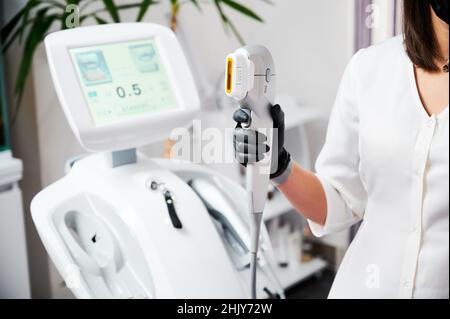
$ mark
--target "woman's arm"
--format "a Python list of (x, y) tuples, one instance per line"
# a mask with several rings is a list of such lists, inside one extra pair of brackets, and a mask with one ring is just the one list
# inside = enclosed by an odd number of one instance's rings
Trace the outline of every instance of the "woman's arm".
[[(327, 198), (321, 182), (313, 173), (303, 169), (291, 159), (289, 154), (284, 147), (285, 115), (279, 105), (274, 105), (271, 109), (274, 127), (274, 138), (277, 142), (277, 146), (272, 152), (272, 163), (277, 163), (275, 172), (271, 174), (272, 181), (277, 185), (279, 189), (291, 203), (296, 210), (308, 219), (321, 226), (325, 224), (327, 213)], [(242, 164), (255, 162), (264, 157), (264, 153), (268, 151), (268, 147), (265, 145), (266, 137), (260, 133), (250, 130), (245, 130), (240, 127), (242, 123), (246, 123), (249, 121), (248, 114), (239, 109), (234, 113), (233, 119), (239, 124), (234, 133), (234, 141), (235, 155), (238, 162)]]
[[(367, 200), (367, 195), (360, 174), (360, 145), (359, 114), (358, 105), (360, 105), (358, 92), (362, 91), (358, 87), (357, 72), (360, 68), (359, 53), (354, 56), (345, 70), (330, 119), (325, 143), (316, 162), (315, 168), (316, 174), (308, 171), (293, 162), (284, 146), (285, 116), (279, 105), (272, 106), (271, 110), (274, 126), (274, 140), (278, 142), (274, 144), (274, 148), (271, 153), (273, 165), (271, 179), (299, 213), (308, 219), (312, 232), (319, 237), (328, 234), (344, 230), (363, 218)], [(234, 145), (236, 157), (241, 164), (257, 162), (263, 158), (268, 149), (265, 143), (266, 138), (256, 131), (242, 129), (239, 124), (234, 133)], [(238, 109), (233, 117), (238, 124), (247, 122), (247, 114)]]
[(327, 215), (327, 202), (325, 192), (320, 181), (316, 175), (302, 168), (297, 164), (293, 162), (292, 170), (287, 180), (282, 184), (277, 186), (278, 188), (290, 202), (298, 212), (308, 219), (318, 224), (323, 226), (325, 223)]

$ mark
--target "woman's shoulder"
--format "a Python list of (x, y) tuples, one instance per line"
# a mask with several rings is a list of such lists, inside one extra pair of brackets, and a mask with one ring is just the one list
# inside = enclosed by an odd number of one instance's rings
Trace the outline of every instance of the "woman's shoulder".
[(392, 58), (398, 56), (404, 56), (405, 52), (403, 37), (402, 35), (399, 35), (366, 48), (360, 50), (355, 54), (362, 64), (364, 62), (372, 63), (376, 60), (382, 61), (386, 59)]
[(369, 74), (374, 75), (387, 72), (388, 73), (394, 72), (400, 68), (404, 67), (405, 57), (407, 57), (404, 47), (403, 40), (403, 36), (399, 35), (364, 49), (359, 50), (353, 57), (352, 60), (354, 67), (360, 75), (365, 75)]
[(390, 53), (401, 50), (404, 51), (404, 42), (403, 35), (398, 35), (370, 46), (362, 50), (364, 51), (368, 54), (372, 53), (373, 54), (383, 54)]

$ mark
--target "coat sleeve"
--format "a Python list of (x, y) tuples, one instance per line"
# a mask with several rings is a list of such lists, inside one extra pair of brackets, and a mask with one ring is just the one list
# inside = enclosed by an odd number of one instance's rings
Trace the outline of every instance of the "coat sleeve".
[(319, 237), (332, 233), (344, 230), (362, 219), (367, 201), (367, 195), (361, 180), (359, 172), (360, 163), (359, 148), (359, 118), (358, 103), (360, 90), (357, 79), (358, 61), (361, 51), (359, 51), (350, 61), (344, 73), (331, 115), (325, 144), (316, 162), (316, 169), (317, 175), (323, 186), (326, 195), (327, 205), (327, 215), (325, 224), (321, 225), (308, 221), (314, 235)]

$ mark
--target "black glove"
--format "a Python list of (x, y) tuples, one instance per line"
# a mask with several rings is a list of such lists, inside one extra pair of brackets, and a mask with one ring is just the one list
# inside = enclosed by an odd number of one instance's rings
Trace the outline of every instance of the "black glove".
[[(246, 129), (242, 128), (241, 123), (247, 123), (249, 119), (247, 113), (240, 108), (233, 113), (233, 118), (237, 123), (234, 133), (233, 139), (234, 143), (235, 157), (238, 162), (244, 166), (248, 163), (254, 163), (262, 160), (267, 152), (269, 151), (269, 146), (265, 142), (267, 141), (267, 137), (263, 134), (254, 130)], [(274, 105), (271, 109), (271, 114), (273, 121), (273, 129), (274, 127), (273, 137), (274, 141), (277, 141), (276, 145), (277, 149), (272, 150), (272, 163), (277, 163), (276, 167), (272, 167), (270, 178), (272, 179), (281, 175), (288, 168), (290, 161), (290, 155), (284, 147), (284, 135), (285, 128), (284, 113), (279, 105)]]

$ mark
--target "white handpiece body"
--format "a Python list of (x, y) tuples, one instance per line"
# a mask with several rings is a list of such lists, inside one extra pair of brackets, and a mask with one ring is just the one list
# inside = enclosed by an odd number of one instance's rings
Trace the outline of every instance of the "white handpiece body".
[(264, 208), (270, 176), (273, 167), (277, 167), (277, 163), (271, 163), (273, 144), (273, 123), (270, 111), (275, 99), (275, 68), (273, 59), (270, 53), (265, 47), (257, 45), (243, 47), (227, 57), (227, 62), (231, 58), (234, 64), (234, 70), (232, 76), (232, 85), (231, 90), (227, 91), (228, 95), (234, 97), (239, 103), (241, 108), (250, 112), (251, 122), (242, 127), (255, 130), (260, 132), (267, 136), (267, 144), (270, 148), (264, 159), (258, 162), (247, 165), (247, 186), (251, 186), (247, 190), (252, 192), (252, 196), (253, 213), (262, 213)]
[(272, 56), (266, 47), (256, 45), (241, 48), (227, 57), (227, 69), (225, 89), (228, 96), (235, 98), (243, 109), (250, 115), (250, 123), (242, 124), (244, 128), (250, 129), (263, 133), (267, 138), (266, 144), (271, 147), (262, 161), (247, 164), (246, 184), (249, 201), (249, 210), (252, 215), (251, 222), (251, 251), (253, 255), (252, 270), (252, 297), (256, 296), (256, 265), (261, 223), (270, 180), (270, 175), (277, 163), (272, 163), (272, 150), (277, 149), (273, 142), (273, 122), (270, 111), (275, 99), (275, 68)]

